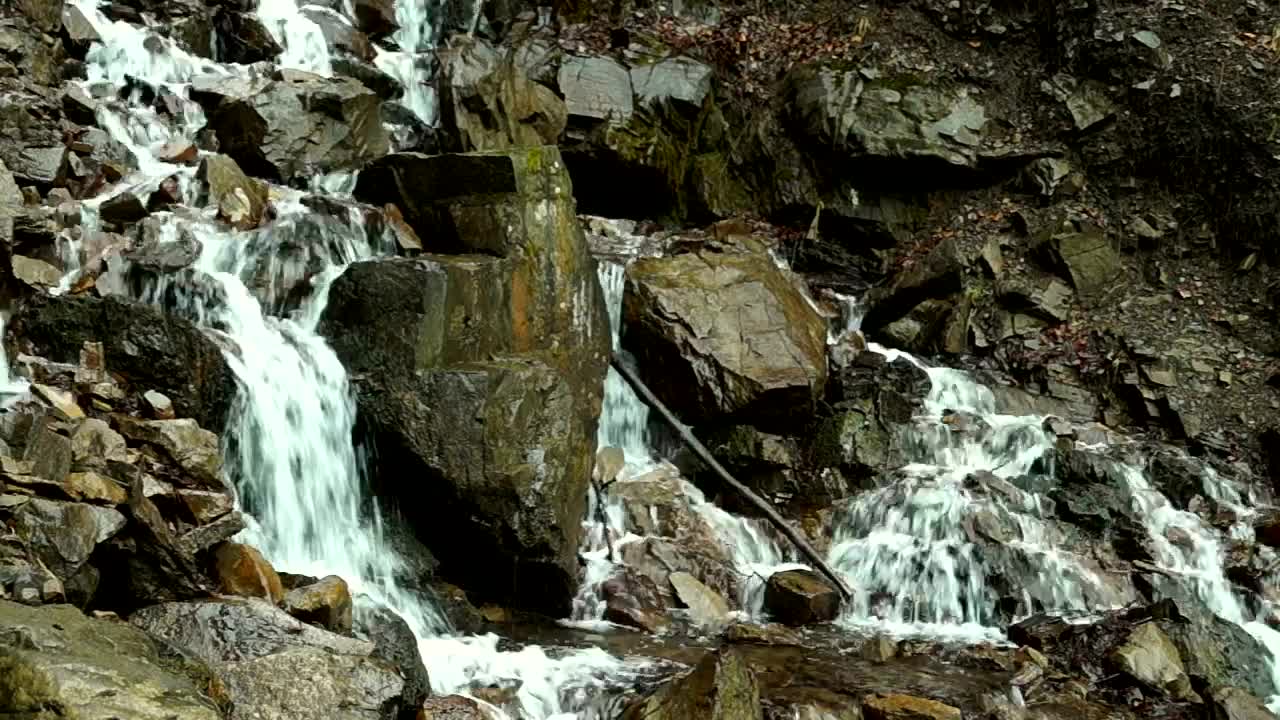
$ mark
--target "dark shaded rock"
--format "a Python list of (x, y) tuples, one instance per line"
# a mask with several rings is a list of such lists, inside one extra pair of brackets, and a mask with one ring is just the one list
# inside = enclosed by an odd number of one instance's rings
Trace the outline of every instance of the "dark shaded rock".
[(431, 694), (429, 676), (421, 656), (417, 640), (407, 622), (391, 610), (367, 601), (361, 601), (355, 613), (354, 631), (357, 636), (374, 644), (371, 656), (386, 662), (397, 669), (404, 679), (403, 696), (407, 707), (417, 707)]
[(832, 621), (838, 616), (841, 600), (840, 592), (827, 580), (810, 570), (789, 570), (772, 574), (767, 583), (765, 593), (765, 608), (774, 619), (787, 625), (798, 626)]
[(219, 149), (251, 175), (281, 182), (308, 181), (315, 174), (351, 169), (385, 154), (391, 147), (380, 117), (381, 99), (358, 82), (347, 78), (328, 79), (296, 71), (284, 70), (278, 79), (264, 82), (235, 79), (199, 82), (192, 88), (192, 96), (204, 106), (208, 119), (207, 127), (216, 135)]
[(905, 316), (918, 305), (927, 300), (947, 297), (961, 290), (964, 265), (957, 246), (953, 241), (945, 240), (934, 248), (922, 259), (908, 270), (900, 274), (888, 288), (873, 290), (866, 299), (867, 309), (862, 326), (865, 332), (872, 333)]
[(398, 27), (394, 3), (390, 0), (356, 0), (354, 4), (355, 18), (359, 29), (375, 39), (393, 33)]
[[(441, 561), (441, 574), (481, 597), (517, 598), (557, 613), (566, 611), (577, 576), (577, 545), (595, 448), (595, 429), (610, 338), (594, 267), (574, 212), (571, 185), (555, 149), (539, 147), (499, 153), (430, 157), (403, 153), (379, 159), (360, 174), (356, 196), (379, 206), (396, 203), (428, 252), (466, 252), (463, 256), (436, 255), (354, 264), (332, 287), (321, 329), (358, 382), (361, 413), (377, 442), (381, 469), (376, 480), (382, 498), (401, 500), (404, 514)], [(422, 484), (405, 484), (409, 476), (423, 479)], [(437, 499), (423, 503), (423, 490)]]
[(826, 325), (795, 285), (762, 250), (755, 252), (701, 252), (638, 260), (629, 267), (623, 306), (626, 328), (623, 345), (637, 357), (639, 372), (656, 394), (686, 423), (747, 423), (766, 431), (785, 432), (798, 420), (809, 417), (827, 382)]
[(1244, 690), (1234, 687), (1220, 687), (1210, 690), (1210, 720), (1272, 720), (1276, 717), (1259, 698)]
[[(373, 63), (349, 57), (332, 58), (333, 69), (339, 74), (355, 79), (374, 92), (381, 98), (385, 100), (394, 100), (403, 96), (405, 89), (400, 81), (376, 67)], [(385, 120), (387, 107), (384, 105), (382, 113)]]
[(69, 604), (33, 609), (0, 598), (0, 714), (15, 717), (48, 717), (50, 708), (82, 718), (120, 717), (141, 720), (169, 720), (176, 717), (192, 720), (220, 720), (224, 716), (202, 690), (204, 677), (191, 677), (176, 673), (164, 650), (143, 631), (120, 622), (88, 618)]
[(271, 60), (281, 53), (282, 49), (259, 19), (251, 13), (239, 12), (225, 8), (218, 8), (214, 15), (214, 27), (216, 43), (216, 57), (222, 62), (249, 64)]
[(222, 429), (235, 391), (235, 379), (218, 345), (191, 324), (146, 305), (110, 298), (37, 296), (23, 303), (15, 313), (8, 327), (8, 343), (20, 337), (28, 354), (44, 357), (55, 362), (77, 362), (85, 341), (101, 341), (111, 365), (111, 371), (127, 385), (142, 389), (156, 389), (171, 398), (179, 416), (194, 418), (202, 428)]

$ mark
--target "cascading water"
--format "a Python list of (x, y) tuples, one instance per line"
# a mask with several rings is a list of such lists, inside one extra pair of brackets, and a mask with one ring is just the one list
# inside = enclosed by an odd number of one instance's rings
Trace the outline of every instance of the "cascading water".
[[(700, 489), (679, 476), (674, 466), (658, 460), (653, 452), (648, 432), (649, 410), (622, 376), (610, 367), (605, 383), (604, 401), (598, 432), (598, 447), (621, 449), (625, 461), (617, 482), (639, 479), (658, 468), (677, 479), (679, 488), (689, 506), (705, 520), (728, 550), (741, 578), (739, 604), (749, 616), (758, 616), (762, 612), (764, 583), (773, 572), (804, 566), (787, 562), (788, 557), (757, 521), (739, 517), (725, 511), (708, 500)], [(622, 547), (643, 538), (627, 532), (622, 502), (617, 496), (606, 492), (602, 498), (592, 491), (588, 515), (584, 522), (584, 547), (581, 553), (587, 564), (585, 577), (574, 604), (573, 624), (589, 627), (600, 623), (606, 606), (600, 596), (600, 585), (614, 574), (616, 563), (610, 559), (610, 548), (617, 555)], [(625, 261), (601, 260), (598, 272), (611, 325), (613, 349), (621, 352), (621, 318), (626, 266)]]
[[(895, 634), (999, 641), (1004, 636), (997, 626), (990, 554), (974, 542), (970, 527), (981, 514), (1008, 520), (1011, 534), (1004, 544), (1007, 554), (995, 558), (1021, 592), (1022, 615), (1041, 612), (1078, 616), (1121, 606), (1125, 599), (1078, 556), (1060, 547), (1038, 496), (1022, 487), (1043, 489), (1055, 482), (1051, 465), (1041, 461), (1053, 448), (1041, 417), (1000, 415), (991, 391), (958, 370), (930, 367), (908, 354), (869, 343), (868, 348), (889, 360), (909, 362), (926, 371), (931, 386), (915, 425), (904, 429), (900, 441), (910, 461), (890, 483), (854, 498), (840, 525), (828, 561), (847, 578), (856, 595), (841, 619), (849, 625), (874, 627)], [(1272, 683), (1280, 691), (1280, 633), (1249, 614), (1244, 603), (1224, 574), (1223, 536), (1194, 513), (1178, 510), (1150, 481), (1142, 466), (1117, 462), (1135, 517), (1141, 518), (1158, 567), (1184, 591), (1199, 599), (1211, 612), (1251, 633), (1272, 656)], [(1233, 532), (1242, 534), (1252, 513), (1237, 490), (1205, 465), (1202, 476), (1203, 494), (1232, 509), (1241, 520)], [(860, 315), (855, 301), (843, 297), (846, 327), (829, 338), (835, 345), (858, 331)], [(972, 417), (987, 429), (976, 434), (954, 431), (946, 419), (960, 415)], [(985, 474), (995, 478), (994, 491), (979, 493), (971, 478)], [(1184, 542), (1171, 541), (1175, 529)], [(1280, 707), (1279, 695), (1269, 705)], [(1077, 441), (1081, 449), (1096, 449)]]

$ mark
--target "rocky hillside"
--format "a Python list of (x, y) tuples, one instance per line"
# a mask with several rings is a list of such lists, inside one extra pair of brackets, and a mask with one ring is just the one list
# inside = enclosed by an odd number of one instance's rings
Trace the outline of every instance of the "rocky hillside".
[[(0, 9), (0, 301), (8, 371), (0, 386), (0, 718), (865, 718), (875, 720), (1149, 717), (1263, 720), (1278, 693), (1280, 352), (1271, 232), (1280, 203), (1280, 8), (1259, 0), (1096, 2), (624, 0), (290, 3), (16, 0)], [(759, 511), (650, 417), (608, 363), (613, 349), (727, 469), (796, 526), (851, 592), (826, 580)]]

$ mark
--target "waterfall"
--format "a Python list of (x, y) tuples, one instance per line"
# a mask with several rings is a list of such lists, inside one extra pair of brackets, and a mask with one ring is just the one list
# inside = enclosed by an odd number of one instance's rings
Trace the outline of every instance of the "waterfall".
[[(1079, 617), (1121, 606), (1125, 601), (1079, 556), (1062, 547), (1048, 525), (1039, 492), (1056, 484), (1052, 464), (1040, 461), (1054, 446), (1041, 417), (1001, 415), (990, 390), (962, 371), (928, 365), (906, 353), (869, 343), (867, 348), (891, 361), (909, 362), (925, 371), (931, 385), (915, 424), (903, 429), (900, 441), (911, 461), (893, 478), (849, 501), (828, 559), (854, 590), (855, 596), (840, 619), (846, 625), (872, 628), (898, 635), (955, 638), (973, 641), (1002, 641), (1004, 637), (997, 618), (990, 555), (979, 548), (967, 527), (980, 512), (1007, 518), (1014, 536), (1005, 545), (1009, 552), (1002, 571), (1013, 574), (1010, 584), (1021, 589), (1022, 616), (1040, 612)], [(1117, 461), (1129, 504), (1141, 520), (1159, 568), (1218, 617), (1242, 627), (1260, 642), (1271, 656), (1272, 684), (1280, 691), (1280, 633), (1251, 615), (1225, 574), (1223, 535), (1194, 513), (1178, 510), (1151, 482), (1144, 466)], [(1235, 510), (1241, 519), (1232, 533), (1252, 532), (1248, 520), (1254, 513), (1237, 490), (1206, 465), (1201, 478), (1203, 494)], [(829, 338), (834, 345), (859, 330), (861, 315), (855, 300), (841, 297), (846, 327)], [(945, 419), (959, 414), (974, 417), (985, 430), (975, 433), (955, 432)], [(968, 478), (986, 472), (1001, 482), (998, 492), (978, 493)], [(1177, 544), (1170, 539), (1175, 529), (1185, 541)], [(1280, 695), (1270, 700), (1272, 708), (1280, 707)], [(1078, 449), (1097, 449), (1076, 441)]]

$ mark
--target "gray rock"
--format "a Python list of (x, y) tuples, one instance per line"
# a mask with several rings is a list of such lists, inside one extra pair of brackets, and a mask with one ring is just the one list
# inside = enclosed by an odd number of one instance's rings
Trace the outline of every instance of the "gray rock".
[(1119, 647), (1112, 651), (1110, 658), (1117, 668), (1135, 680), (1149, 687), (1167, 692), (1176, 699), (1191, 699), (1195, 696), (1178, 651), (1174, 644), (1156, 624), (1151, 622), (1141, 624), (1131, 632), (1127, 640)]
[(561, 64), (558, 76), (558, 84), (565, 101), (570, 116), (601, 120), (610, 119), (616, 122), (625, 122), (634, 112), (632, 79), (626, 68), (612, 59), (603, 57), (566, 57)]
[(986, 121), (985, 109), (965, 92), (915, 84), (902, 85), (890, 79), (866, 81), (855, 71), (843, 71), (816, 66), (802, 66), (789, 74), (786, 80), (790, 115), (810, 140), (828, 146), (849, 157), (934, 158), (956, 166), (973, 167), (977, 162), (977, 150)]
[(672, 572), (669, 577), (669, 581), (675, 590), (676, 596), (683, 605), (688, 609), (690, 617), (695, 624), (701, 627), (718, 628), (727, 624), (730, 609), (726, 600), (715, 591), (687, 572)]
[(284, 720), (326, 718), (338, 720), (381, 720), (394, 717), (403, 699), (404, 681), (394, 670), (371, 656), (375, 646), (362, 640), (340, 636), (303, 623), (261, 600), (170, 603), (145, 608), (130, 615), (129, 622), (197, 658), (225, 683), (233, 707), (232, 720), (268, 717)]
[(226, 482), (222, 475), (222, 457), (219, 439), (217, 435), (198, 426), (196, 421), (188, 418), (171, 420), (141, 420), (117, 413), (112, 419), (123, 436), (136, 442), (150, 444), (164, 451), (182, 472), (176, 476), (176, 483), (186, 487), (220, 490), (227, 488)]
[(1120, 257), (1114, 249), (1105, 234), (1099, 231), (1084, 231), (1055, 237), (1056, 250), (1061, 260), (1068, 270), (1073, 284), (1081, 295), (1092, 295), (1108, 288), (1119, 276), (1123, 270)]
[(353, 169), (390, 151), (390, 139), (381, 122), (379, 96), (355, 80), (344, 78), (329, 79), (285, 69), (278, 79), (261, 86), (238, 78), (193, 86), (193, 97), (201, 103), (208, 116), (208, 126), (216, 135), (220, 150), (230, 156), (250, 175), (278, 181), (309, 180), (314, 174)]
[(443, 576), (471, 592), (548, 605), (539, 609), (567, 612), (578, 576), (577, 549), (595, 449), (595, 427), (608, 355), (609, 332), (595, 267), (576, 219), (571, 182), (555, 147), (535, 147), (501, 152), (429, 157), (406, 153), (384, 157), (361, 172), (355, 196), (378, 206), (396, 203), (430, 255), (353, 264), (333, 285), (320, 329), (357, 381), (359, 402), (384, 459), (376, 480), (381, 496), (405, 498), (401, 506), (422, 540), (438, 551)]
[(677, 101), (701, 107), (711, 91), (712, 69), (708, 66), (690, 58), (676, 57), (662, 60), (656, 63), (634, 67), (630, 70), (631, 82), (637, 100), (643, 103), (665, 100)]
[(549, 88), (530, 79), (511, 57), (496, 50), (481, 40), (464, 41), (442, 52), (444, 82), (441, 91), (442, 121), (448, 139), (447, 147), (454, 151), (495, 150), (507, 148), (558, 143), (566, 125), (568, 113), (565, 103)]
[(96, 588), (96, 581), (90, 568), (90, 576), (78, 578), (96, 548), (122, 530), (126, 524), (126, 518), (115, 509), (80, 503), (63, 502), (38, 498), (34, 498), (18, 508), (10, 521), (18, 537), (30, 547), (35, 556), (71, 590), (73, 584), (77, 586), (75, 601), (86, 602)]
[(67, 605), (30, 609), (4, 599), (0, 602), (0, 714), (16, 717), (41, 717), (51, 707), (82, 720), (112, 720), (119, 717), (134, 720), (220, 720), (223, 716), (192, 678), (172, 672), (156, 645), (145, 633), (124, 623), (86, 618), (77, 608)]
[(410, 706), (417, 707), (432, 693), (428, 673), (420, 653), (417, 640), (407, 622), (393, 611), (362, 598), (356, 606), (354, 629), (356, 636), (373, 644), (372, 657), (385, 661), (398, 670), (404, 679), (404, 700)]

